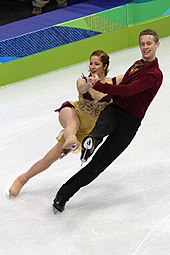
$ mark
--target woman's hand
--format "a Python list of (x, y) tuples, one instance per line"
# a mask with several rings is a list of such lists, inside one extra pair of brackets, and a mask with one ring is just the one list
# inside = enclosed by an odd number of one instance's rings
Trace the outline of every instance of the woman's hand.
[(92, 87), (96, 84), (99, 79), (99, 78), (96, 73), (93, 77), (93, 75), (89, 77), (86, 78), (87, 82), (88, 83), (90, 87)]
[(88, 77), (85, 77), (82, 73), (82, 78), (79, 78), (77, 81), (77, 87), (78, 91), (82, 94), (86, 93), (89, 89), (90, 88), (92, 88), (96, 83), (99, 79), (100, 78), (96, 75)]

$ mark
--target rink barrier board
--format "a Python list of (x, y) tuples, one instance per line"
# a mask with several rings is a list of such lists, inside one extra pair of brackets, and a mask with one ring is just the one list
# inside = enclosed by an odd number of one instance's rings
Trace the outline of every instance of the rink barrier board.
[[(138, 4), (128, 4), (89, 15), (77, 19), (73, 19), (73, 15), (69, 14), (70, 20), (63, 23), (59, 23), (47, 26), (46, 22), (49, 18), (49, 16), (44, 15), (44, 27), (32, 30), (31, 25), (39, 23), (42, 20), (37, 20), (36, 17), (27, 21), (19, 23), (18, 22), (11, 27), (13, 32), (15, 32), (15, 36), (10, 33), (9, 25), (5, 29), (0, 28), (0, 37), (5, 39), (0, 39), (0, 62), (3, 63), (12, 61), (54, 48), (92, 37), (98, 35), (134, 25), (167, 15), (166, 13), (169, 9), (169, 5), (164, 3), (163, 8), (160, 4), (160, 0), (150, 1), (149, 2)], [(59, 16), (64, 15), (67, 10), (59, 13), (60, 9), (55, 13)], [(29, 25), (30, 32), (23, 30)], [(88, 5), (84, 5), (84, 8), (88, 9)], [(149, 15), (154, 8), (154, 13)], [(86, 9), (84, 13), (88, 13)], [(55, 16), (54, 13), (50, 16)]]
[[(170, 22), (170, 16), (166, 16), (151, 22), (148, 22), (134, 26), (132, 26), (103, 34), (77, 42), (52, 49), (23, 58), (13, 61), (5, 63), (0, 65), (0, 84), (1, 86), (35, 76), (40, 75), (44, 73), (52, 71), (66, 67), (70, 65), (76, 64), (87, 60), (91, 52), (95, 50), (97, 43), (97, 48), (103, 49), (105, 51), (109, 53), (113, 52), (138, 45), (138, 35), (140, 31), (148, 27), (159, 31), (160, 38), (170, 36), (170, 30), (169, 32)], [(122, 38), (127, 38), (127, 40), (122, 40)], [(79, 52), (79, 54), (76, 53)]]
[(170, 35), (169, 26), (170, 28), (170, 14), (151, 21), (133, 25), (116, 30), (104, 33), (82, 40), (38, 53), (19, 59), (6, 63), (0, 64), (0, 86), (1, 86), (21, 80), (39, 75), (48, 72), (66, 67), (87, 60), (91, 52), (96, 49), (96, 47), (104, 50), (109, 53), (117, 51), (126, 48), (136, 46), (138, 43), (137, 39), (140, 31), (144, 29), (149, 27), (158, 31), (160, 35), (160, 38), (165, 37)]

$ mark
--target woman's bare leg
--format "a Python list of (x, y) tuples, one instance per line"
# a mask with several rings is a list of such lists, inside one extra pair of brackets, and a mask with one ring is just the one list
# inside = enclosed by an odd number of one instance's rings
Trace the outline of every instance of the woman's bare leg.
[(64, 129), (64, 134), (65, 142), (63, 146), (63, 149), (71, 149), (69, 148), (73, 145), (79, 146), (79, 143), (77, 139), (76, 134), (79, 128), (80, 122), (78, 117), (76, 113), (73, 109), (69, 107), (65, 107), (60, 111), (59, 118), (60, 123)]
[(10, 195), (14, 196), (16, 197), (19, 193), (22, 188), (27, 181), (34, 176), (44, 171), (51, 166), (51, 164), (55, 162), (58, 158), (59, 160), (62, 151), (63, 143), (59, 142), (41, 159), (34, 164), (29, 170), (18, 177), (13, 183), (9, 190)]
[(51, 164), (55, 162), (56, 160), (60, 158), (63, 148), (67, 148), (69, 149), (71, 145), (76, 144), (78, 147), (79, 143), (77, 140), (76, 135), (76, 134), (79, 127), (79, 119), (75, 111), (68, 107), (64, 107), (60, 112), (59, 116), (59, 120), (61, 124), (64, 129), (64, 133), (65, 143), (58, 142), (45, 156), (34, 164), (29, 170), (18, 177), (13, 183), (9, 190), (10, 195), (16, 197), (19, 193), (22, 188), (27, 182), (29, 179), (38, 174), (44, 171), (51, 166)]

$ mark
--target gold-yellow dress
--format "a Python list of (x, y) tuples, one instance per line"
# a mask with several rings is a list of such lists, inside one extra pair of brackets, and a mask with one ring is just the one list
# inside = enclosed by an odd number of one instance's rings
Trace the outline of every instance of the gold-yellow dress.
[[(109, 98), (107, 94), (103, 94), (102, 92), (97, 91), (92, 88), (91, 88), (84, 94), (79, 94), (79, 100), (73, 102), (69, 101), (66, 102), (62, 104), (62, 106), (58, 109), (55, 111), (60, 111), (62, 108), (67, 107), (71, 107), (76, 112), (78, 116), (80, 121), (80, 125), (76, 135), (78, 140), (81, 144), (82, 140), (89, 134), (95, 125), (96, 121), (98, 118), (100, 113), (105, 107), (107, 105), (113, 101)], [(57, 140), (63, 143), (65, 142), (64, 135), (63, 137), (63, 132), (61, 131), (57, 138)]]

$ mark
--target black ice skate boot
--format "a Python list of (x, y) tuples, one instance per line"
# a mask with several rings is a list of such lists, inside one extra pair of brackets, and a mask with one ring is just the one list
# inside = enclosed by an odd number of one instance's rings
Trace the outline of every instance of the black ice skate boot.
[(103, 138), (101, 137), (93, 138), (95, 137), (87, 136), (89, 137), (85, 137), (82, 142), (82, 146), (81, 157), (80, 157), (82, 164), (87, 161), (89, 157), (93, 154), (98, 145), (102, 142)]
[(53, 210), (55, 215), (57, 212), (61, 212), (64, 211), (65, 207), (66, 201), (63, 201), (65, 200), (61, 197), (63, 196), (56, 195), (56, 197), (53, 201)]
[(94, 151), (96, 146), (95, 147), (95, 142), (94, 138), (90, 137), (85, 137), (82, 142), (82, 147), (81, 156), (80, 160), (81, 158), (82, 163), (87, 161), (88, 158), (92, 155)]

